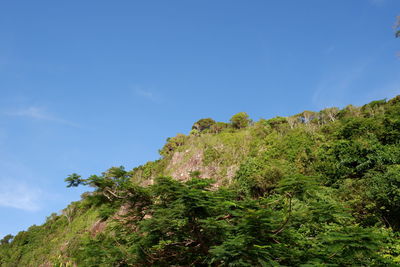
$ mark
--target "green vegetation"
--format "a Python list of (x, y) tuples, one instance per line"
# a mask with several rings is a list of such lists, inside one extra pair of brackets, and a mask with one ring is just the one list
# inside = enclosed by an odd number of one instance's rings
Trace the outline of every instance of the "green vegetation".
[(232, 116), (232, 117), (230, 120), (231, 123), (233, 128), (238, 129), (244, 128), (248, 126), (250, 123), (249, 117), (247, 113), (243, 112), (240, 112), (236, 114)]
[(328, 108), (319, 112), (305, 111), (290, 117), (280, 117), (252, 122), (246, 113), (238, 113), (231, 118), (230, 123), (216, 122), (209, 118), (196, 121), (189, 135), (180, 134), (167, 140), (166, 145), (160, 150), (161, 158), (128, 171), (121, 167), (113, 167), (101, 174), (83, 178), (77, 174), (72, 174), (65, 179), (68, 187), (87, 185), (95, 190), (82, 196), (82, 200), (71, 204), (59, 214), (51, 214), (44, 225), (32, 227), (14, 236), (6, 235), (0, 242), (0, 266), (232, 266), (400, 266), (400, 95), (388, 101), (384, 100), (374, 101), (361, 107), (349, 105), (343, 109)]
[(212, 119), (210, 118), (204, 118), (206, 119), (201, 119), (195, 123), (192, 127), (192, 129), (194, 129), (200, 132), (202, 132), (209, 129), (214, 125), (217, 123)]

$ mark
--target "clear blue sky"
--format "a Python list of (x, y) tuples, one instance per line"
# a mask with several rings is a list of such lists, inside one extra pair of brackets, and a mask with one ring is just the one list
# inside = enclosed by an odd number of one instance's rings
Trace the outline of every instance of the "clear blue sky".
[(157, 152), (167, 138), (179, 132), (187, 133), (193, 123), (200, 118), (211, 117), (220, 121), (227, 121), (235, 113), (246, 110), (253, 119), (290, 115), (306, 110), (317, 110), (329, 106), (344, 106), (350, 103), (359, 105), (375, 99), (390, 98), (400, 93), (400, 57), (396, 56), (400, 49), (400, 39), (395, 39), (393, 26), (400, 11), (400, 0), (338, 0), (246, 1), (242, 0), (162, 1), (15, 1), (0, 2), (0, 236), (25, 229), (33, 224), (41, 224), (50, 213), (59, 211), (72, 201), (79, 199), (82, 189), (67, 189), (63, 180), (68, 174), (76, 172), (84, 176), (100, 173), (110, 167), (124, 165), (128, 169), (159, 157)]

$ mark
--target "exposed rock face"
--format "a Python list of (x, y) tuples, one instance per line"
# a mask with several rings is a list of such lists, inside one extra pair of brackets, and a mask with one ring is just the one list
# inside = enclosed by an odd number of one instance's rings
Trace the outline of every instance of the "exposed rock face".
[(172, 158), (166, 169), (166, 173), (174, 178), (178, 180), (185, 181), (189, 179), (191, 172), (196, 171), (200, 171), (200, 178), (212, 178), (217, 181), (217, 185), (221, 184), (223, 180), (231, 180), (234, 176), (238, 169), (238, 165), (233, 165), (228, 167), (223, 168), (218, 162), (213, 162), (209, 165), (204, 164), (203, 155), (203, 149), (195, 149), (189, 150), (189, 149), (182, 152), (175, 152), (172, 157)]
[(166, 171), (171, 174), (172, 177), (179, 180), (186, 180), (190, 178), (190, 173), (194, 171), (200, 171), (200, 177), (209, 177), (213, 174), (213, 169), (203, 167), (203, 151), (198, 149), (193, 151), (187, 150), (183, 152), (175, 152), (173, 155), (169, 165), (167, 167)]
[(93, 237), (102, 232), (105, 228), (107, 224), (106, 222), (100, 219), (101, 220), (97, 220), (93, 225), (90, 230), (90, 233), (92, 237)]

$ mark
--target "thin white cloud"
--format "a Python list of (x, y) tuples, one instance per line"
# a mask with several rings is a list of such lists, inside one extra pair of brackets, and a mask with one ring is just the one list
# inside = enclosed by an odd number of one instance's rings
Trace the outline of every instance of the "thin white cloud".
[(369, 1), (372, 5), (380, 7), (384, 5), (387, 1), (388, 0), (369, 0)]
[(43, 108), (35, 107), (30, 107), (21, 109), (17, 110), (11, 111), (6, 112), (7, 115), (14, 116), (19, 116), (32, 118), (42, 120), (57, 120), (57, 118), (56, 118), (51, 115), (46, 113), (46, 112)]
[(19, 209), (27, 211), (35, 211), (40, 209), (40, 200), (44, 197), (42, 190), (37, 187), (38, 179), (33, 175), (33, 171), (21, 162), (13, 159), (12, 155), (6, 154), (3, 150), (0, 154), (0, 169), (2, 170), (0, 174), (0, 207), (5, 207)]
[(366, 97), (367, 99), (363, 102), (368, 102), (373, 100), (382, 99), (387, 98), (385, 99), (390, 99), (398, 95), (400, 95), (400, 79), (395, 79), (397, 80), (389, 81), (388, 83), (381, 86), (380, 87), (370, 91)]
[(4, 112), (5, 115), (12, 116), (23, 117), (36, 120), (40, 120), (53, 122), (60, 123), (66, 125), (75, 127), (79, 127), (78, 125), (74, 123), (60, 118), (55, 116), (47, 111), (43, 108), (42, 107), (30, 106), (32, 107), (20, 108), (22, 109), (11, 110)]
[(323, 108), (335, 106), (342, 106), (347, 105), (349, 100), (348, 97), (351, 93), (351, 89), (356, 82), (362, 77), (369, 62), (362, 62), (352, 67), (330, 73), (321, 79), (314, 92), (312, 98), (313, 103), (319, 108)]
[(333, 53), (335, 51), (336, 47), (333, 45), (329, 45), (331, 46), (326, 47), (323, 51), (324, 54), (329, 55)]
[(136, 95), (140, 97), (144, 98), (153, 102), (159, 102), (162, 100), (161, 96), (153, 91), (151, 91), (148, 89), (139, 88), (135, 88), (134, 91), (135, 95)]
[(136, 91), (135, 91), (137, 95), (142, 96), (146, 98), (153, 99), (154, 97), (154, 93), (150, 92), (151, 91), (146, 91), (142, 89), (136, 89)]
[(370, 73), (368, 69), (373, 61), (373, 56), (365, 60), (356, 64), (345, 67), (331, 72), (324, 76), (317, 85), (312, 97), (313, 102), (317, 108), (321, 109), (334, 106), (343, 107), (349, 104), (361, 105), (374, 100), (383, 99), (390, 99), (400, 94), (400, 73), (395, 73), (398, 75), (393, 75), (390, 79), (379, 85), (363, 85), (363, 91), (360, 90), (360, 84), (363, 84), (363, 79)]
[(0, 189), (0, 206), (19, 209), (27, 211), (36, 211), (40, 209), (39, 201), (39, 197), (41, 194), (40, 190), (31, 186), (29, 186), (23, 183), (9, 184), (5, 184), (5, 181), (2, 181), (2, 186)]

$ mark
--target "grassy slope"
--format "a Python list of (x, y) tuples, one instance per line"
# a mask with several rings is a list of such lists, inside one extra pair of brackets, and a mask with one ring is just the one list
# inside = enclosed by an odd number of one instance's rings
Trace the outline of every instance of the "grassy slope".
[(0, 247), (0, 252), (10, 256), (0, 258), (1, 266), (54, 266), (50, 263), (61, 262), (68, 262), (67, 257), (69, 250), (73, 249), (77, 249), (81, 237), (86, 234), (90, 233), (91, 228), (98, 219), (98, 209), (94, 208), (87, 208), (81, 203), (76, 202), (69, 205), (74, 208), (73, 219), (69, 222), (66, 216), (54, 214), (48, 217), (46, 222), (40, 226), (31, 226), (27, 231), (23, 231), (18, 234), (10, 245)]

